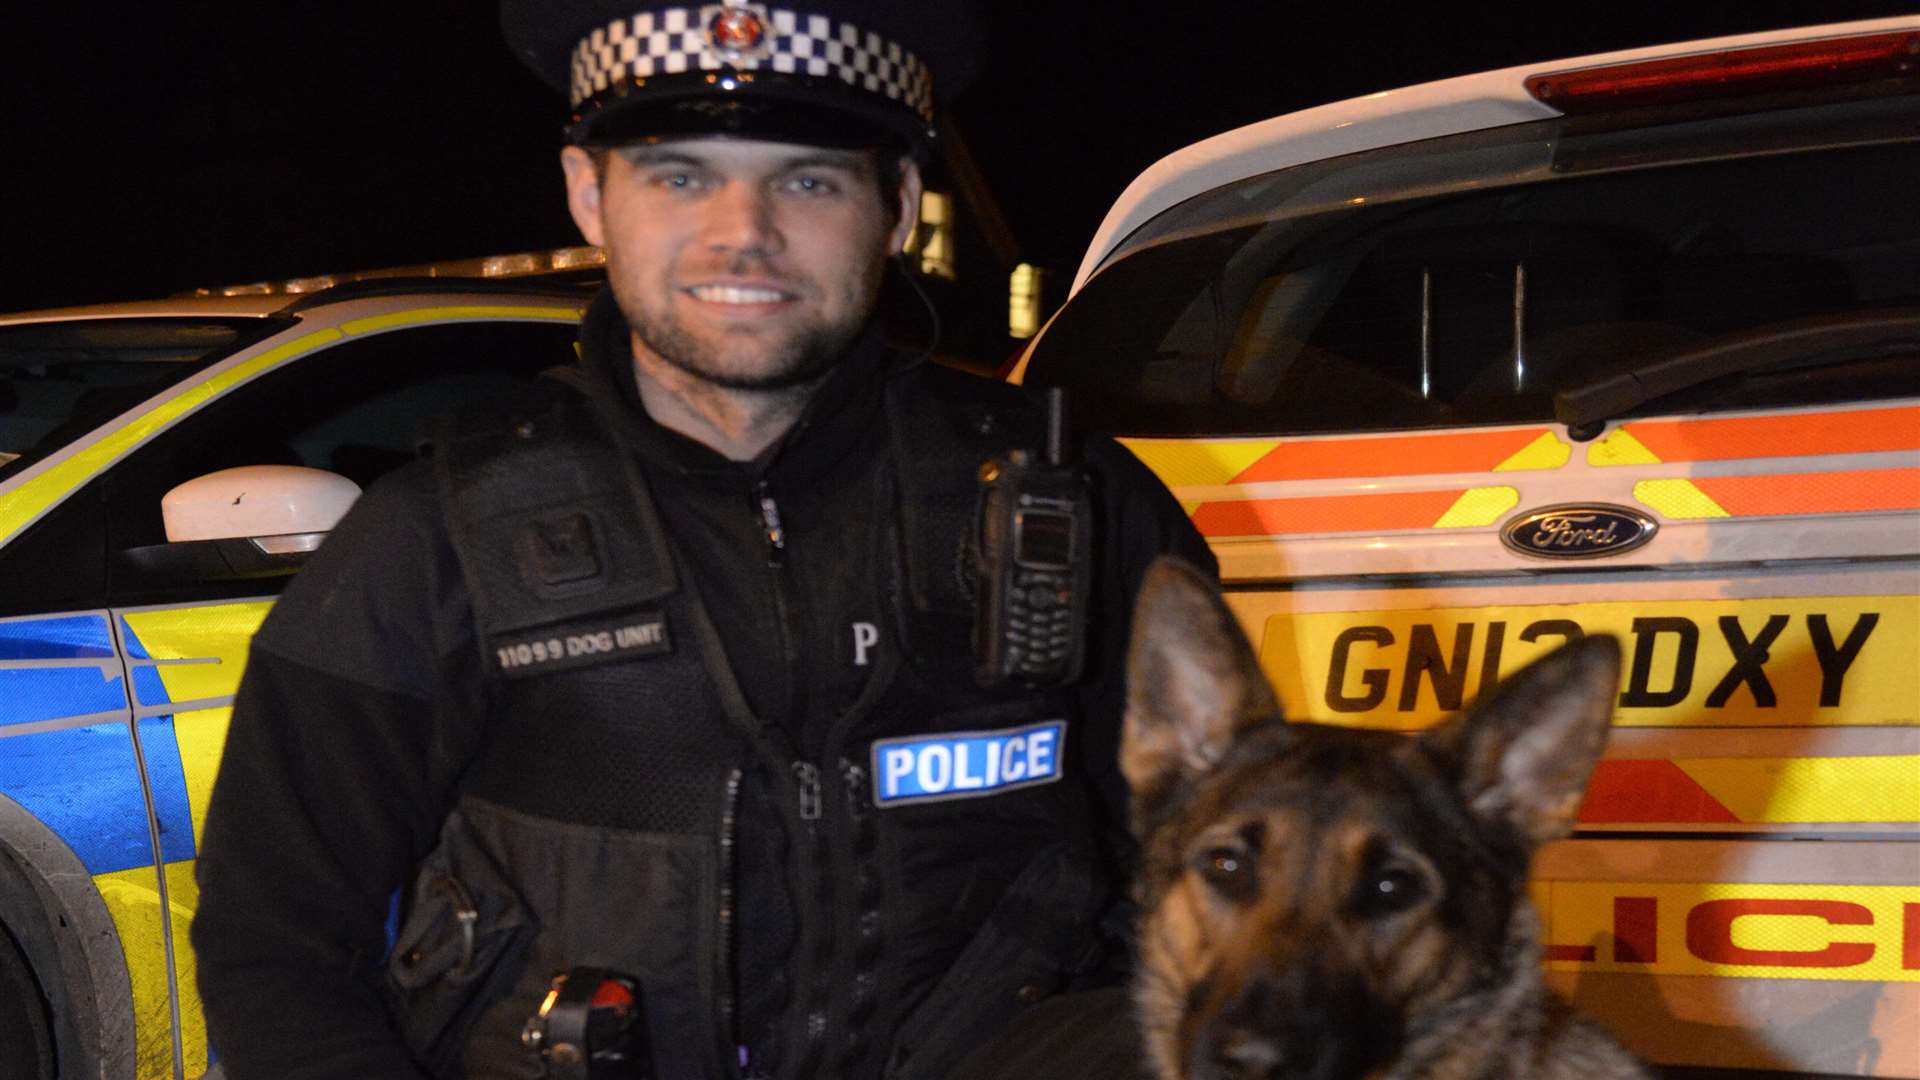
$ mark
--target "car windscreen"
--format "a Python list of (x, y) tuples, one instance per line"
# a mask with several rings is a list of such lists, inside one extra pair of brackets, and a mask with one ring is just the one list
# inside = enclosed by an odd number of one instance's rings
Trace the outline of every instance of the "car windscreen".
[(263, 318), (226, 320), (176, 317), (57, 321), (0, 326), (0, 477), (17, 472), (277, 326)]
[[(1920, 395), (1920, 215), (1913, 211), (1912, 178), (1920, 173), (1920, 98), (1907, 97), (1661, 124), (1653, 129), (1581, 131), (1564, 121), (1537, 122), (1332, 159), (1247, 179), (1174, 206), (1130, 236), (1049, 327), (1028, 365), (1029, 384), (1068, 386), (1082, 423), (1122, 434), (1175, 436), (1382, 430), (1554, 420), (1556, 395), (1665, 360), (1668, 393), (1621, 408), (1617, 415), (1744, 408)], [(1672, 377), (1673, 363), (1716, 348), (1737, 353), (1696, 384)], [(1863, 312), (1896, 329), (1859, 332)], [(1785, 356), (1781, 341), (1812, 344)]]

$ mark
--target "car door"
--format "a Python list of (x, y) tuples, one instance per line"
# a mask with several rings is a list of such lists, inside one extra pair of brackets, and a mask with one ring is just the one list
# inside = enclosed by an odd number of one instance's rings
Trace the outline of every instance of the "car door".
[[(126, 957), (138, 1077), (197, 1076), (211, 1063), (186, 932), (197, 902), (192, 863), (248, 643), (298, 563), (298, 557), (238, 568), (202, 549), (214, 542), (168, 543), (159, 500), (178, 484), (213, 471), (245, 465), (284, 464), (326, 469), (365, 485), (410, 459), (428, 418), (466, 400), (512, 391), (543, 369), (570, 361), (577, 308), (453, 305), (430, 298), (318, 310), (280, 338), (323, 340), (238, 382), (216, 399), (179, 417), (81, 486), (35, 527), (42, 537), (79, 538), (88, 565), (87, 609), (0, 620), (0, 672), (16, 703), (0, 707), (0, 757), (0, 793), (26, 807), (78, 854), (107, 910)], [(21, 558), (49, 564), (56, 556), (45, 540), (22, 548)], [(1, 555), (9, 580), (20, 580), (11, 544)], [(48, 583), (49, 595), (76, 595)]]

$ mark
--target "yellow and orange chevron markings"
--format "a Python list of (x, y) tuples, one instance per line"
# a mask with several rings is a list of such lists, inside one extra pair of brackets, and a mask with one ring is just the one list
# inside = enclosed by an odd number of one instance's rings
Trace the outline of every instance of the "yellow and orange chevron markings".
[[(1920, 407), (1909, 406), (1748, 417), (1669, 419), (1627, 422), (1597, 441), (1588, 449), (1588, 464), (1601, 467), (1743, 460), (1792, 456), (1882, 453), (1920, 450)], [(1670, 520), (1888, 511), (1920, 508), (1920, 467), (1898, 467), (1763, 475), (1648, 479), (1634, 484), (1634, 496)]]
[[(1292, 481), (1353, 480), (1560, 469), (1572, 460), (1573, 448), (1552, 429), (1542, 426), (1345, 437), (1123, 440), (1168, 486), (1178, 490)], [(1920, 406), (1901, 406), (1758, 416), (1658, 419), (1626, 422), (1586, 448), (1588, 467), (1667, 465), (1790, 457), (1896, 453), (1920, 450)], [(1389, 492), (1360, 492), (1263, 498), (1205, 497), (1184, 502), (1198, 529), (1209, 539), (1490, 526), (1520, 503), (1515, 487), (1497, 485)], [(1636, 482), (1633, 496), (1668, 520), (1896, 511), (1920, 508), (1920, 466), (1900, 465), (1748, 476), (1655, 477)]]
[[(1556, 469), (1570, 460), (1571, 448), (1545, 427), (1310, 440), (1257, 439), (1210, 442), (1127, 440), (1127, 445), (1172, 488), (1290, 481)], [(1490, 524), (1517, 505), (1520, 493), (1510, 486), (1493, 486), (1422, 491), (1190, 502), (1186, 506), (1201, 534), (1210, 538), (1465, 527)]]

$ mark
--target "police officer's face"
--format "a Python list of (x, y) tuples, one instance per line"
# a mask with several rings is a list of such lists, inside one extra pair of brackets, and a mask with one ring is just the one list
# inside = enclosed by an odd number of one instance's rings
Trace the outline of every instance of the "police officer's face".
[(585, 152), (573, 147), (563, 153), (572, 213), (586, 240), (607, 250), (610, 285), (635, 334), (635, 346), (711, 384), (740, 389), (770, 389), (804, 384), (829, 368), (864, 325), (875, 303), (885, 259), (903, 247), (919, 197), (919, 177), (906, 161), (897, 217), (885, 211), (873, 153), (720, 138), (704, 138), (624, 148), (607, 155), (603, 174), (597, 174)]

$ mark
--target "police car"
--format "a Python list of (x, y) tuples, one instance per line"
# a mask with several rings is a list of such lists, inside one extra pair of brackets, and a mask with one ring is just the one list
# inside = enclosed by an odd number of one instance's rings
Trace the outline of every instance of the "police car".
[(1533, 891), (1547, 928), (1549, 981), (1652, 1062), (1681, 1066), (1920, 1077), (1920, 212), (1920, 18), (1906, 17), (1636, 50), (1458, 78), (1280, 116), (1193, 145), (1152, 166), (1127, 189), (1101, 225), (1066, 303), (1030, 348), (1014, 378), (1067, 388), (1081, 422), (1116, 433), (1171, 486), (1218, 555), (1228, 596), (1291, 715), (1396, 731), (1424, 727), (1549, 647), (1590, 632), (1618, 634), (1627, 654), (1613, 741), (1585, 799), (1580, 833), (1542, 853)]
[(465, 398), (510, 391), (540, 369), (567, 362), (587, 293), (564, 279), (599, 275), (597, 249), (568, 250), (213, 291), (178, 299), (0, 316), (0, 1077), (178, 1078), (200, 1076), (210, 1065), (186, 930), (195, 908), (194, 854), (248, 642), (280, 588), (365, 483), (411, 457), (424, 419)]

